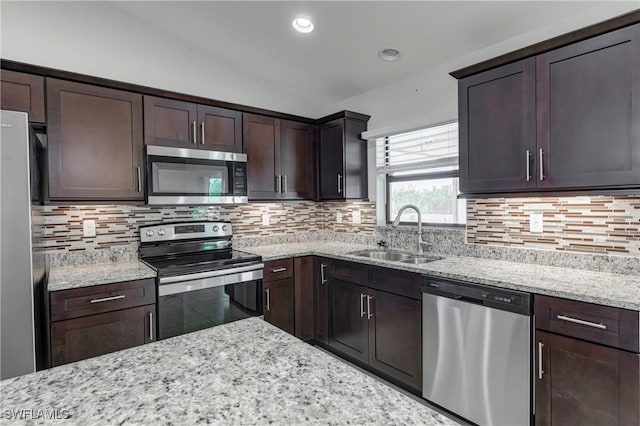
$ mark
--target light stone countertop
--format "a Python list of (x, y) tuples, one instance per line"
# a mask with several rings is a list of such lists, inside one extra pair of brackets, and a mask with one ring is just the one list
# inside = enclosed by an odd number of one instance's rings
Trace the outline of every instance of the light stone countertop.
[(7, 421), (8, 410), (58, 410), (59, 415), (71, 417), (64, 423), (93, 425), (128, 424), (276, 424), (289, 425), (296, 424), (335, 425), (339, 424), (454, 425), (458, 423), (432, 410), (427, 406), (320, 350), (303, 342), (258, 318), (254, 317), (208, 329), (11, 379), (0, 382), (1, 401), (0, 420)]
[[(454, 279), (503, 288), (513, 289), (533, 293), (559, 297), (640, 311), (640, 277), (631, 275), (616, 274), (504, 261), (467, 257), (442, 256), (441, 260), (419, 265), (373, 259), (347, 254), (353, 251), (365, 249), (366, 246), (335, 242), (309, 242), (284, 244), (246, 248), (244, 251), (262, 255), (265, 261), (293, 256), (316, 255), (403, 270), (437, 277)], [(438, 253), (425, 253), (437, 257)]]
[(64, 267), (51, 268), (49, 273), (48, 288), (48, 292), (113, 283), (156, 277), (156, 272), (142, 262), (136, 261), (134, 262), (116, 262)]

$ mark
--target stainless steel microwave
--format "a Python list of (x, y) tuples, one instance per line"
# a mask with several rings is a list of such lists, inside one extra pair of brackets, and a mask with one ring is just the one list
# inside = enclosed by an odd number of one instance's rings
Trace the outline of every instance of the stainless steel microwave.
[(226, 152), (210, 151), (158, 146), (147, 146), (145, 153), (146, 177), (146, 189), (147, 205), (198, 205), (247, 203), (247, 154)]

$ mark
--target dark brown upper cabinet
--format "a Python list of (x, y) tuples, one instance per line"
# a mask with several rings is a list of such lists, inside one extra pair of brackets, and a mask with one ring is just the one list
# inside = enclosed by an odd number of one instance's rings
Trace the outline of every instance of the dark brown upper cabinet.
[(533, 159), (536, 150), (535, 107), (535, 60), (530, 58), (466, 78), (459, 82), (459, 102), (460, 188), (462, 192), (481, 192), (499, 190), (514, 191), (536, 187), (536, 181), (532, 175)]
[(366, 141), (362, 140), (360, 136), (362, 132), (366, 131), (369, 116), (346, 111), (320, 119), (319, 142), (319, 187), (320, 191), (319, 198), (325, 200), (367, 199), (368, 195), (367, 166), (367, 148)]
[(610, 33), (537, 56), (538, 148), (539, 169), (538, 174), (538, 186), (542, 188), (575, 187), (608, 187), (640, 185), (640, 24)]
[(156, 145), (195, 149), (203, 149), (215, 151), (242, 152), (242, 112), (170, 99), (148, 96), (144, 96), (145, 145)]
[(244, 151), (247, 155), (248, 195), (251, 200), (298, 199), (309, 199), (314, 198), (315, 190), (314, 126), (307, 124), (284, 120), (252, 114), (244, 114), (243, 121), (243, 137)]
[(144, 200), (144, 187), (142, 179), (142, 161), (143, 147), (142, 124), (142, 96), (138, 94), (95, 86), (48, 78), (46, 82), (47, 90), (49, 199), (54, 200), (82, 200), (97, 201), (120, 200)]
[(44, 88), (45, 86), (44, 77), (6, 70), (0, 71), (0, 107), (4, 110), (18, 111), (28, 113), (28, 118), (30, 122), (45, 123), (45, 95)]
[(460, 157), (461, 192), (471, 194), (585, 190), (620, 189), (638, 189), (640, 185), (640, 24), (636, 24), (464, 78), (459, 81)]

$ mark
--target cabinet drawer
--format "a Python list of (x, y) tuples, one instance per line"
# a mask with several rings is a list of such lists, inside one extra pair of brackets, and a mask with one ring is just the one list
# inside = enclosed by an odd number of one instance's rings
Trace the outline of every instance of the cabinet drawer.
[(331, 260), (328, 264), (325, 272), (327, 277), (339, 279), (345, 281), (362, 285), (366, 285), (368, 280), (368, 266), (363, 264), (352, 262), (336, 260)]
[(535, 308), (536, 328), (585, 340), (635, 352), (639, 352), (639, 313), (629, 310), (545, 296), (535, 296)]
[(264, 268), (263, 281), (268, 282), (283, 279), (289, 278), (293, 277), (293, 258), (286, 258), (270, 261), (264, 262)]
[(416, 299), (422, 299), (422, 285), (424, 280), (421, 275), (412, 273), (385, 268), (375, 267), (369, 268), (369, 287), (380, 290)]
[(50, 305), (51, 321), (58, 321), (139, 306), (154, 304), (156, 300), (155, 279), (140, 280), (131, 281), (66, 290), (58, 291), (50, 293)]

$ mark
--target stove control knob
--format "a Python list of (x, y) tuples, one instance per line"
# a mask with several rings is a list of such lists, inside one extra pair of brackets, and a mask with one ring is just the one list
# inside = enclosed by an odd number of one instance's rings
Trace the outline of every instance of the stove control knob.
[(158, 235), (160, 236), (164, 236), (165, 234), (165, 230), (161, 228), (162, 229), (158, 230)]
[(216, 232), (219, 230), (219, 227), (216, 225), (213, 226), (213, 231)]
[(154, 231), (152, 230), (147, 230), (146, 233), (147, 236), (152, 237), (154, 235)]
[(223, 231), (227, 231), (228, 226), (227, 225), (223, 225), (222, 228)]

